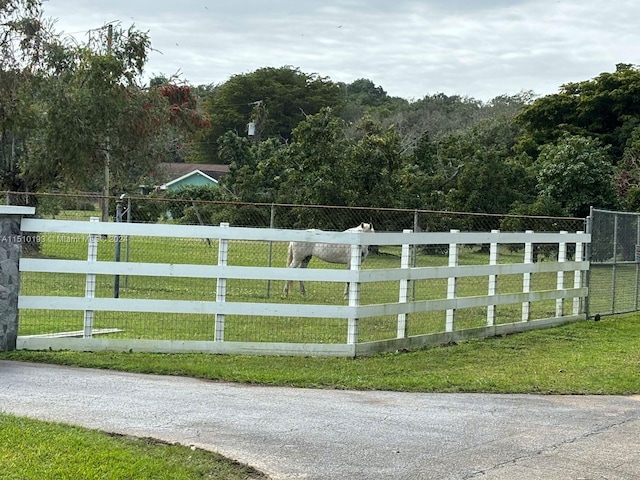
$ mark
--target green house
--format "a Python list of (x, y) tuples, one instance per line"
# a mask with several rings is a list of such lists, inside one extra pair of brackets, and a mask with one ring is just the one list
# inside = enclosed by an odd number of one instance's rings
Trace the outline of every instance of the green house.
[(168, 177), (173, 179), (159, 186), (159, 190), (176, 190), (182, 187), (189, 186), (218, 185), (218, 181), (228, 170), (228, 165), (191, 164), (179, 163), (164, 163), (162, 166)]
[(163, 190), (176, 190), (182, 187), (189, 186), (217, 185), (218, 181), (215, 179), (199, 170), (195, 170), (191, 172), (164, 184), (159, 187)]

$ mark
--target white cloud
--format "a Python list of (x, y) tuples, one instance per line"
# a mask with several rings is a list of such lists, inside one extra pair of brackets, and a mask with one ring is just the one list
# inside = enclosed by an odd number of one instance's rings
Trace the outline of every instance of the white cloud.
[(554, 93), (564, 83), (589, 79), (604, 71), (614, 71), (616, 63), (639, 63), (636, 51), (640, 39), (634, 19), (640, 17), (640, 3), (633, 0), (613, 0), (605, 3), (592, 0), (467, 0), (325, 1), (279, 0), (268, 2), (254, 0), (236, 1), (184, 1), (170, 4), (148, 1), (127, 2), (116, 0), (88, 6), (79, 0), (56, 0), (45, 4), (45, 14), (59, 18), (58, 26), (69, 32), (81, 32), (115, 20), (149, 31), (153, 47), (160, 51), (151, 55), (148, 72), (170, 74), (181, 71), (185, 80), (195, 84), (221, 83), (233, 75), (252, 71), (260, 67), (292, 65), (307, 73), (317, 73), (337, 81), (349, 82), (359, 78), (368, 78), (393, 95), (416, 99), (432, 93), (460, 94), (486, 100), (501, 94), (515, 94), (522, 90), (532, 90), (540, 94)]

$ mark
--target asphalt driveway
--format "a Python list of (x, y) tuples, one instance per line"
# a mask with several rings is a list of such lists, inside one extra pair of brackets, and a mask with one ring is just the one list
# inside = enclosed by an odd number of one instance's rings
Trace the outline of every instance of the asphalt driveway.
[(2, 412), (67, 423), (117, 433), (154, 438), (209, 449), (251, 465), (277, 479), (555, 479), (587, 479), (630, 480), (640, 478), (640, 397), (392, 393), (264, 387), (212, 382), (186, 378), (145, 375), (6, 361), (0, 361), (0, 408)]

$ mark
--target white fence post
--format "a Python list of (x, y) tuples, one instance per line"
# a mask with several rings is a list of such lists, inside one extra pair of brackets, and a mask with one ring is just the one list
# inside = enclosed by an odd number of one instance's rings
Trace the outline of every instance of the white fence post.
[[(354, 317), (348, 318), (347, 344), (356, 344), (358, 341), (359, 332), (358, 325), (358, 318)], [(362, 258), (362, 247), (359, 245), (351, 245), (351, 249), (350, 270), (355, 271), (360, 270)], [(357, 307), (360, 303), (360, 282), (350, 282), (348, 294), (349, 295), (348, 304), (351, 307)]]
[[(489, 265), (498, 265), (498, 243), (493, 241), (490, 245)], [(497, 293), (497, 275), (491, 273), (488, 278), (488, 296), (495, 296)], [(487, 310), (487, 326), (493, 326), (495, 323), (496, 309), (496, 305), (488, 305)], [(500, 230), (491, 230), (492, 235), (500, 233)]]
[[(459, 245), (456, 243), (449, 243), (449, 258), (448, 267), (454, 267), (458, 266), (459, 250)], [(449, 277), (447, 284), (447, 299), (455, 299), (457, 291), (457, 277)], [(451, 332), (454, 330), (455, 314), (455, 309), (447, 309), (446, 314), (445, 332)], [(450, 233), (458, 233), (461, 231), (452, 229)]]
[[(398, 314), (397, 334), (397, 338), (407, 338), (407, 326), (408, 314), (404, 313)], [(401, 269), (410, 269), (411, 253), (411, 246), (407, 244), (402, 244)], [(407, 303), (409, 291), (409, 280), (405, 278), (400, 280), (399, 291), (399, 303)], [(405, 229), (402, 233), (412, 233), (412, 229)]]
[[(98, 234), (90, 234), (88, 244), (88, 249), (87, 262), (97, 262)], [(91, 338), (92, 334), (94, 318), (94, 310), (84, 310), (84, 321), (83, 338)], [(96, 284), (96, 274), (87, 274), (86, 277), (85, 294), (85, 298), (95, 298)], [(89, 222), (99, 222), (99, 217), (91, 217)]]
[[(529, 264), (533, 263), (533, 244), (530, 242), (526, 242), (524, 252), (524, 264)], [(524, 323), (530, 320), (530, 302), (525, 300), (522, 304), (522, 315), (521, 319)], [(523, 275), (523, 293), (530, 293), (531, 289), (531, 272), (525, 272)], [(533, 235), (534, 231), (528, 229), (525, 233)]]
[[(558, 257), (558, 262), (561, 263), (566, 262), (567, 245), (565, 241), (559, 242)], [(556, 286), (557, 290), (564, 290), (564, 271), (560, 270), (557, 273), (557, 284)], [(564, 299), (559, 297), (556, 301), (556, 317), (560, 317), (563, 316), (563, 309)], [(561, 231), (560, 234), (567, 234), (567, 231)]]
[[(214, 341), (224, 341), (225, 315), (220, 313), (215, 313), (215, 324)], [(219, 239), (218, 260), (218, 266), (227, 266), (228, 258), (228, 239), (222, 238)], [(216, 303), (224, 303), (226, 300), (226, 278), (217, 278), (216, 295)], [(220, 223), (220, 227), (227, 228), (229, 227), (229, 223), (223, 222)]]
[[(584, 253), (584, 242), (577, 242), (575, 246), (575, 252), (574, 261), (583, 261)], [(582, 279), (583, 275), (581, 270), (576, 270), (574, 273), (574, 288), (576, 289), (581, 288), (582, 284)], [(577, 315), (581, 313), (581, 309), (582, 301), (581, 297), (574, 297), (573, 302), (573, 315)], [(579, 234), (585, 233), (582, 231), (575, 232)], [(639, 226), (640, 228), (640, 221)]]

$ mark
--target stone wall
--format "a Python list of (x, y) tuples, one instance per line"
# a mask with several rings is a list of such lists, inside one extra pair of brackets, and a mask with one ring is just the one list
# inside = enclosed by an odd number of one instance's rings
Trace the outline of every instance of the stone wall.
[(0, 211), (0, 351), (11, 350), (15, 349), (18, 330), (18, 297), (20, 285), (19, 262), (21, 254), (22, 234), (20, 227), (22, 214), (33, 214), (33, 207), (19, 207), (1, 206)]

